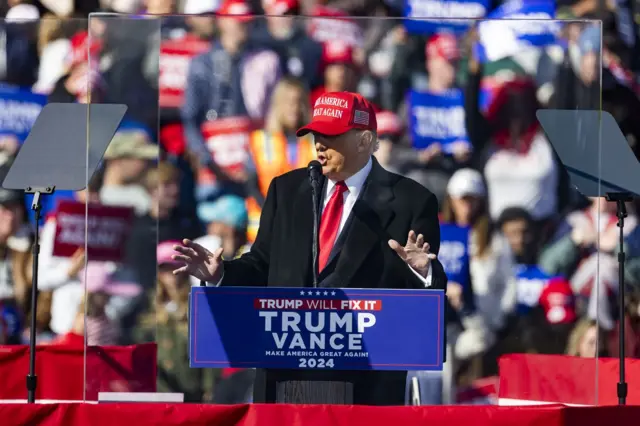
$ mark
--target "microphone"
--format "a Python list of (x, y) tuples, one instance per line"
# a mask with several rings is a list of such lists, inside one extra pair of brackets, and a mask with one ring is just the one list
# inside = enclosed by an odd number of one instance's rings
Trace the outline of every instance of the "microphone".
[(319, 239), (318, 233), (319, 231), (319, 210), (318, 212), (319, 202), (320, 184), (322, 173), (322, 167), (319, 161), (314, 160), (309, 163), (307, 168), (312, 191), (313, 230), (312, 247), (312, 259), (313, 281), (313, 287), (318, 288), (318, 261)]
[(308, 165), (308, 170), (310, 182), (311, 182), (313, 187), (314, 181), (316, 185), (317, 184), (319, 183), (322, 175), (322, 167), (319, 161), (315, 160), (312, 160)]

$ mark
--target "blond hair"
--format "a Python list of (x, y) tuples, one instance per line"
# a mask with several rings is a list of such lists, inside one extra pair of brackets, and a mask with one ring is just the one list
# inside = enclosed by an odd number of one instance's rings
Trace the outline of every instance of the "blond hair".
[(63, 37), (63, 20), (59, 18), (55, 15), (50, 13), (47, 13), (40, 18), (38, 32), (38, 51), (41, 55), (47, 44)]
[[(580, 346), (581, 342), (588, 330), (592, 327), (597, 327), (597, 321), (590, 319), (586, 319), (582, 318), (579, 322), (578, 321), (569, 336), (566, 354), (573, 356), (579, 356), (580, 352)], [(598, 329), (598, 349), (602, 348), (602, 333)]]
[(288, 90), (296, 90), (300, 92), (302, 96), (301, 114), (298, 120), (297, 127), (301, 127), (310, 120), (310, 106), (308, 103), (309, 95), (304, 85), (300, 80), (290, 77), (285, 77), (280, 80), (274, 89), (271, 99), (269, 110), (266, 117), (265, 124), (265, 130), (269, 133), (284, 133), (285, 129), (283, 127), (281, 117), (281, 111), (284, 101), (284, 96)]
[(177, 276), (179, 281), (178, 285), (179, 289), (178, 300), (174, 301), (177, 305), (177, 310), (174, 314), (169, 312), (166, 307), (167, 303), (171, 301), (170, 296), (166, 288), (166, 284), (162, 280), (159, 273), (158, 275), (155, 293), (151, 299), (151, 309), (142, 317), (141, 322), (142, 326), (150, 327), (165, 326), (170, 322), (171, 318), (177, 318), (183, 320), (180, 326), (185, 332), (188, 327), (187, 317), (188, 313), (188, 305), (189, 295), (191, 288), (190, 282), (188, 276), (181, 275)]
[(180, 177), (180, 172), (175, 166), (168, 162), (162, 161), (155, 168), (151, 168), (146, 174), (144, 178), (144, 186), (150, 191), (157, 188), (160, 184), (164, 184), (171, 182), (178, 181)]

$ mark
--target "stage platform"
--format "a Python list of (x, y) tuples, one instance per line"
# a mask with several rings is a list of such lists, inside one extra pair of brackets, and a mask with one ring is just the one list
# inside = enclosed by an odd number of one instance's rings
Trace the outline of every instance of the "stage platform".
[(434, 426), (469, 425), (478, 426), (565, 426), (636, 425), (640, 416), (640, 407), (570, 407), (559, 405), (516, 407), (482, 406), (392, 407), (339, 406), (317, 405), (264, 405), (260, 404), (225, 406), (192, 404), (90, 403), (73, 403), (69, 404), (0, 404), (0, 423), (4, 426), (58, 426), (169, 425), (264, 426), (401, 426), (425, 425)]

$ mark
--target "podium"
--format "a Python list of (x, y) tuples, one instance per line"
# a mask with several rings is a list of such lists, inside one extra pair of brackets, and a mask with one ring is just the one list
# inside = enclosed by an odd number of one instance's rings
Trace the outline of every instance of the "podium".
[(357, 404), (354, 394), (366, 384), (366, 377), (373, 376), (389, 381), (389, 386), (398, 385), (400, 402), (404, 400), (404, 379), (400, 385), (399, 380), (407, 370), (442, 371), (445, 347), (445, 295), (443, 290), (427, 290), (245, 287), (194, 287), (191, 292), (189, 322), (190, 368), (257, 368), (253, 402), (325, 404)]

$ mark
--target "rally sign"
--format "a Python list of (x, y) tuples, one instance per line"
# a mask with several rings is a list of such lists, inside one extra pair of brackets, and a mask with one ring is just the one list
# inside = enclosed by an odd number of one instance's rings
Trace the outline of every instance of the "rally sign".
[(340, 41), (350, 46), (357, 47), (362, 45), (363, 34), (361, 29), (357, 22), (350, 18), (349, 15), (340, 10), (323, 6), (319, 6), (314, 9), (314, 17), (308, 20), (307, 31), (311, 38), (320, 43), (324, 43), (332, 41)]
[(127, 207), (117, 207), (98, 204), (88, 204), (88, 215), (86, 215), (86, 204), (72, 200), (59, 200), (55, 217), (56, 221), (56, 228), (53, 252), (53, 256), (70, 257), (80, 248), (84, 249), (86, 239), (87, 257), (92, 260), (101, 261), (121, 261), (134, 214), (133, 208)]
[(410, 116), (410, 126), (413, 146), (417, 149), (423, 149), (434, 143), (440, 143), (444, 153), (452, 154), (456, 143), (470, 144), (467, 136), (462, 92), (458, 89), (452, 89), (446, 93), (440, 94), (412, 90), (409, 94)]
[(518, 265), (515, 269), (516, 303), (517, 312), (522, 315), (527, 314), (533, 307), (538, 306), (542, 292), (549, 282), (552, 277), (542, 270), (536, 265)]
[(159, 83), (159, 106), (165, 108), (177, 108), (182, 107), (187, 80), (189, 66), (193, 57), (208, 50), (210, 46), (210, 43), (195, 37), (188, 37), (163, 41), (160, 47), (159, 70), (158, 85)]
[(559, 23), (553, 20), (555, 16), (555, 3), (551, 0), (511, 0), (493, 11), (478, 25), (478, 31), (480, 42), (474, 47), (478, 58), (479, 62), (496, 61), (511, 56), (529, 47), (542, 47), (554, 43), (560, 27)]
[[(223, 170), (231, 176), (240, 173), (245, 170), (246, 164), (250, 156), (249, 147), (249, 141), (251, 133), (256, 128), (256, 124), (249, 117), (229, 117), (225, 118), (205, 121), (202, 126), (202, 133), (207, 147), (215, 163)], [(201, 184), (211, 183), (215, 180), (215, 176), (207, 169), (201, 169), (198, 179)]]
[(194, 287), (191, 292), (189, 325), (190, 337), (190, 366), (194, 368), (222, 368), (227, 367), (303, 369), (368, 370), (442, 370), (444, 357), (444, 292), (440, 290), (424, 290), (245, 287)]
[(33, 93), (30, 91), (3, 85), (0, 89), (0, 134), (9, 135), (14, 135), (21, 143), (25, 140), (42, 109), (47, 103), (47, 95)]
[(470, 261), (469, 250), (470, 228), (460, 226), (453, 224), (441, 224), (440, 228), (441, 242), (438, 257), (450, 282), (455, 282), (465, 287), (470, 286), (470, 272), (469, 267)]
[(489, 0), (406, 0), (404, 14), (407, 19), (404, 20), (406, 30), (410, 33), (419, 34), (430, 34), (445, 31), (460, 33), (465, 32), (473, 22), (473, 19), (483, 18), (486, 14), (489, 6)]

